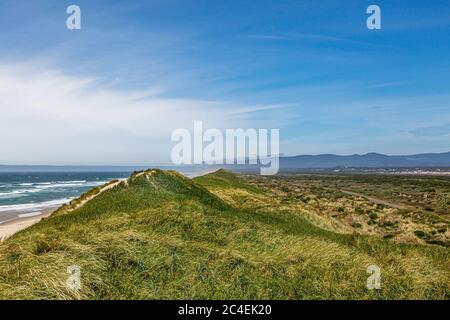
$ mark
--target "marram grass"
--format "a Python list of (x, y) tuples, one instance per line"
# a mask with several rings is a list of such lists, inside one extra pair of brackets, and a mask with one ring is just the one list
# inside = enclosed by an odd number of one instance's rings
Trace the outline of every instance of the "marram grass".
[[(101, 193), (77, 209), (72, 210), (62, 209), (49, 218), (15, 235), (0, 245), (0, 299), (450, 299), (450, 269), (448, 248), (442, 246), (402, 244), (372, 237), (338, 233), (317, 227), (301, 215), (283, 210), (265, 209), (264, 203), (274, 196), (257, 189), (235, 175), (222, 171), (192, 180), (172, 171), (150, 170), (134, 174), (127, 180)], [(368, 265), (377, 264), (381, 269), (382, 282), (380, 290), (368, 290), (366, 286)], [(81, 291), (67, 288), (67, 266), (78, 265), (81, 271)]]

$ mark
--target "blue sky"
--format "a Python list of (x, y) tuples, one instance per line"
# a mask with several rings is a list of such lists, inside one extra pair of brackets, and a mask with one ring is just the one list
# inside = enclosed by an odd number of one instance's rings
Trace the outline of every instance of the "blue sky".
[[(170, 131), (180, 127), (192, 128), (193, 120), (203, 120), (207, 127), (230, 128), (280, 128), (281, 152), (287, 155), (328, 153), (347, 154), (373, 152), (396, 154), (450, 151), (450, 5), (448, 0), (418, 1), (214, 1), (170, 1), (13, 1), (3, 0), (0, 4), (0, 102), (1, 113), (0, 142), (9, 152), (0, 154), (0, 163), (23, 164), (124, 164), (167, 163), (170, 156)], [(66, 29), (66, 7), (71, 4), (80, 5), (82, 13), (82, 30), (72, 31)], [(382, 11), (382, 30), (366, 29), (366, 7), (376, 3)]]

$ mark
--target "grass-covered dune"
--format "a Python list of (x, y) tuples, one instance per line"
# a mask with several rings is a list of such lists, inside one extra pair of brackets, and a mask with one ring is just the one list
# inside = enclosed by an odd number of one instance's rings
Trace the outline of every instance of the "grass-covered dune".
[[(334, 232), (313, 225), (298, 212), (278, 210), (265, 205), (274, 196), (249, 185), (242, 179), (223, 170), (191, 180), (173, 171), (150, 170), (133, 174), (127, 181), (118, 182), (102, 192), (95, 191), (96, 196), (78, 206), (73, 205), (62, 208), (49, 218), (15, 235), (0, 245), (0, 299), (280, 299), (450, 299), (449, 250), (445, 247), (433, 245), (398, 244), (392, 241), (366, 236)], [(366, 286), (368, 266), (374, 264), (381, 268), (382, 284), (381, 290), (368, 290)], [(81, 270), (81, 291), (67, 288), (67, 266), (78, 265)]]

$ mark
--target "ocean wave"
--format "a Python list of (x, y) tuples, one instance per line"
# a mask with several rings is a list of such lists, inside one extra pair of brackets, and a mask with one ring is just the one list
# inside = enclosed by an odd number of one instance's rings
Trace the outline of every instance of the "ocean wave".
[(17, 184), (20, 186), (27, 186), (42, 185), (50, 185), (54, 182), (37, 182), (33, 183), (23, 183)]
[(0, 196), (10, 195), (19, 193), (21, 193), (17, 191), (19, 190), (15, 190), (15, 191), (8, 192), (4, 192), (0, 193)]
[(96, 187), (104, 184), (108, 182), (108, 180), (97, 181), (75, 180), (69, 181), (57, 181), (49, 182), (27, 183), (23, 183), (17, 184), (11, 189), (2, 189), (0, 193), (0, 200), (9, 199), (13, 199), (23, 197), (32, 197), (32, 194), (36, 194), (50, 192), (71, 192), (78, 188), (87, 188)]
[(24, 196), (28, 193), (34, 193), (42, 191), (43, 190), (45, 190), (41, 188), (37, 188), (33, 189), (23, 189), (15, 190), (8, 192), (4, 192), (0, 193), (0, 197), (5, 198), (11, 197)]
[(57, 188), (80, 187), (85, 187), (98, 186), (106, 183), (109, 181), (88, 181), (90, 182), (84, 181), (68, 181), (64, 182), (43, 183), (31, 184), (20, 184), (20, 186), (30, 186), (34, 188), (28, 189), (20, 189), (16, 190), (6, 193), (0, 193), (0, 195), (4, 194), (23, 193), (31, 193), (38, 192), (49, 189)]
[(42, 186), (41, 188), (46, 189), (60, 188), (77, 187), (87, 187), (98, 186), (106, 183), (108, 181), (93, 181), (89, 182), (76, 182), (68, 183), (70, 182), (64, 183), (57, 183), (46, 186)]
[(60, 188), (75, 187), (82, 186), (85, 184), (81, 183), (57, 183), (53, 184), (40, 187), (43, 189)]
[(28, 196), (26, 194), (22, 194), (14, 193), (8, 192), (10, 193), (0, 193), (0, 199), (11, 199), (16, 198)]
[(34, 212), (26, 213), (22, 214), (18, 214), (18, 217), (21, 218), (31, 217), (40, 215), (44, 214), (40, 211), (38, 211)]
[(62, 198), (64, 199), (59, 199), (42, 202), (36, 203), (15, 204), (13, 205), (4, 205), (0, 206), (0, 212), (13, 211), (35, 211), (58, 206), (69, 202), (75, 198)]
[(41, 182), (30, 182), (17, 184), (20, 186), (27, 186), (40, 185), (44, 185), (63, 184), (82, 184), (87, 182), (87, 180), (63, 180), (59, 181)]
[(86, 183), (88, 181), (84, 180), (74, 180), (70, 181), (57, 181), (57, 183), (64, 184), (82, 183)]

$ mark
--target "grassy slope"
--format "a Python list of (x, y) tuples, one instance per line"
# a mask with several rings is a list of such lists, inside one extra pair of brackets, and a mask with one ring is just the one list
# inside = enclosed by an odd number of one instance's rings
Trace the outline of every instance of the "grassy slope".
[[(153, 170), (133, 175), (128, 181), (102, 193), (78, 209), (67, 213), (63, 211), (16, 235), (0, 245), (0, 298), (108, 298), (117, 299), (186, 298), (190, 299), (253, 298), (296, 299), (315, 298), (362, 299), (385, 298), (423, 298), (450, 299), (448, 249), (436, 246), (401, 245), (388, 241), (367, 237), (334, 233), (314, 226), (297, 214), (266, 209), (265, 203), (273, 196), (257, 190), (232, 174), (222, 171), (192, 180), (175, 173)], [(366, 289), (366, 267), (371, 264), (379, 265), (382, 271), (382, 290), (375, 292)], [(67, 267), (75, 264), (82, 268), (82, 288), (80, 293), (66, 289)]]

